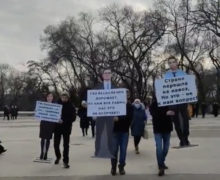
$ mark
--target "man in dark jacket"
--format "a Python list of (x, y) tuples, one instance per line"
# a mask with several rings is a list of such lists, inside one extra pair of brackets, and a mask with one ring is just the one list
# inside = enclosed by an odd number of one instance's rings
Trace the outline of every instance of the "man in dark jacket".
[(125, 173), (124, 167), (126, 164), (126, 158), (127, 148), (129, 136), (129, 128), (132, 120), (133, 108), (131, 104), (131, 103), (128, 102), (127, 105), (127, 115), (125, 116), (119, 116), (119, 119), (114, 121), (113, 138), (113, 152), (114, 158), (111, 159), (112, 169), (111, 168), (111, 173), (113, 176), (116, 175), (117, 164), (118, 160), (118, 153), (120, 147), (119, 167), (119, 173), (122, 175), (126, 174)]
[(175, 115), (175, 112), (168, 109), (170, 108), (166, 107), (158, 107), (157, 102), (155, 97), (154, 96), (153, 101), (150, 107), (150, 112), (152, 116), (153, 128), (156, 145), (156, 150), (157, 160), (159, 171), (158, 175), (161, 176), (165, 175), (164, 174), (164, 170), (169, 168), (165, 165), (165, 160), (168, 153), (170, 142), (171, 131), (173, 130), (172, 123), (172, 121), (170, 117)]
[(61, 157), (60, 149), (59, 149), (61, 138), (62, 135), (63, 137), (63, 144), (64, 148), (63, 153), (63, 158), (64, 168), (69, 168), (69, 148), (70, 136), (72, 129), (72, 124), (75, 120), (76, 119), (76, 115), (75, 108), (69, 100), (69, 96), (66, 94), (62, 94), (61, 99), (58, 103), (63, 105), (61, 119), (60, 123), (56, 125), (54, 136), (54, 145), (55, 153), (56, 157), (55, 164), (59, 164), (59, 161)]

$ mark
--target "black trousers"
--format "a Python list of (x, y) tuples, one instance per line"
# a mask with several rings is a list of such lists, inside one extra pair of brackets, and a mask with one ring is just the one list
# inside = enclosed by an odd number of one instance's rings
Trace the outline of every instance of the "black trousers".
[(174, 118), (173, 119), (174, 124), (177, 135), (180, 141), (180, 144), (184, 145), (189, 143), (188, 139), (189, 133), (189, 119), (185, 117), (184, 116), (181, 112), (178, 112), (178, 116), (177, 116)]
[(70, 137), (70, 133), (55, 132), (54, 135), (54, 147), (56, 158), (59, 159), (61, 158), (60, 145), (61, 137), (63, 137), (63, 162), (67, 164), (69, 163), (69, 147)]
[(134, 136), (134, 143), (135, 147), (139, 147), (138, 146), (141, 140), (141, 136)]

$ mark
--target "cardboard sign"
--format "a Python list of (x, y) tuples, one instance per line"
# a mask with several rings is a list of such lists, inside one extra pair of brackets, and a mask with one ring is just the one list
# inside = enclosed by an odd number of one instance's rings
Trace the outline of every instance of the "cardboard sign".
[(126, 89), (112, 89), (108, 90), (88, 90), (87, 95), (88, 98), (87, 99), (88, 107), (87, 116), (90, 117), (112, 116), (121, 116), (126, 115), (126, 106), (127, 100)]
[(195, 76), (191, 75), (185, 75), (185, 76), (169, 78), (170, 79), (157, 79), (155, 82), (156, 95), (158, 104), (158, 106), (163, 106), (181, 104), (195, 102), (197, 101), (197, 90), (195, 82)]
[(45, 102), (39, 101), (37, 101), (35, 111), (35, 117), (36, 119), (41, 121), (42, 120), (52, 122), (58, 122), (61, 118), (62, 109), (62, 105), (58, 104)]

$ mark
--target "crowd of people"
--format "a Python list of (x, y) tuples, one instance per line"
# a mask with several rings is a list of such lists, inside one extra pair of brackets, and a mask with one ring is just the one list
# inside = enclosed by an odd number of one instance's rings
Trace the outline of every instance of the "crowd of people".
[(5, 120), (6, 117), (8, 121), (9, 120), (12, 119), (13, 120), (17, 119), (18, 115), (18, 107), (15, 105), (13, 105), (10, 107), (6, 105), (5, 105), (3, 109), (3, 114), (4, 112), (3, 116), (3, 120)]
[[(70, 101), (69, 95), (65, 93), (61, 95), (59, 102), (54, 102), (54, 97), (52, 93), (48, 93), (44, 101), (51, 103), (57, 103), (62, 105), (61, 119), (58, 123), (45, 121), (43, 119), (40, 123), (40, 131), (39, 136), (41, 139), (40, 147), (41, 145), (40, 160), (47, 160), (48, 151), (50, 146), (50, 140), (54, 138), (54, 150), (56, 158), (54, 164), (59, 164), (61, 157), (60, 146), (61, 138), (63, 138), (63, 162), (64, 168), (69, 168), (69, 149), (70, 137), (72, 129), (72, 123), (75, 121), (77, 114), (80, 120), (80, 127), (82, 130), (82, 135), (87, 137), (89, 126), (91, 126), (92, 137), (95, 138), (95, 157), (108, 158), (111, 160), (111, 169), (110, 171), (113, 176), (117, 175), (117, 167), (120, 175), (126, 174), (125, 169), (126, 164), (127, 148), (129, 140), (129, 131), (133, 137), (134, 150), (137, 155), (140, 154), (139, 144), (145, 132), (145, 128), (147, 121), (152, 120), (154, 137), (156, 146), (156, 153), (158, 169), (158, 175), (163, 176), (168, 168), (166, 164), (166, 158), (169, 151), (171, 134), (174, 125), (179, 141), (179, 147), (185, 147), (190, 146), (189, 136), (190, 132), (189, 122), (190, 116), (188, 104), (166, 105), (168, 106), (159, 107), (155, 92), (152, 92), (152, 101), (146, 103), (137, 98), (132, 101), (130, 98), (130, 94), (128, 90), (127, 94), (126, 115), (122, 116), (108, 117), (110, 116), (98, 117), (87, 117), (87, 103), (86, 99), (82, 101), (77, 113), (75, 106)], [(187, 74), (178, 68), (178, 61), (174, 56), (167, 59), (170, 69), (163, 77), (167, 79), (186, 75)], [(103, 82), (94, 89), (115, 89), (117, 87), (111, 83), (111, 69), (104, 69), (102, 73)], [(191, 106), (193, 112), (191, 116), (198, 116), (198, 103)], [(215, 116), (218, 116), (218, 104), (216, 103), (213, 107), (213, 112)], [(4, 116), (9, 117), (9, 112), (13, 112), (6, 107)], [(17, 109), (15, 117), (17, 118)]]

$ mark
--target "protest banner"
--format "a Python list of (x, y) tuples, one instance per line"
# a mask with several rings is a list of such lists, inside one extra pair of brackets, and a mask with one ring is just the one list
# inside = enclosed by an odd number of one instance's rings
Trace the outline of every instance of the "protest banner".
[(39, 101), (37, 101), (36, 104), (35, 113), (35, 117), (36, 119), (42, 121), (40, 120), (52, 122), (57, 122), (61, 119), (62, 105), (58, 104), (45, 102)]
[(169, 78), (170, 79), (157, 79), (155, 82), (156, 95), (158, 104), (158, 106), (163, 106), (181, 104), (195, 102), (197, 101), (197, 90), (195, 80), (195, 76), (191, 75), (185, 75), (185, 76)]
[(126, 89), (118, 88), (120, 89), (101, 90), (88, 90), (87, 95), (87, 101), (88, 107), (87, 116), (89, 117), (93, 117), (112, 116), (121, 116), (126, 115), (126, 106), (127, 100)]

